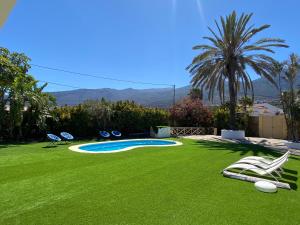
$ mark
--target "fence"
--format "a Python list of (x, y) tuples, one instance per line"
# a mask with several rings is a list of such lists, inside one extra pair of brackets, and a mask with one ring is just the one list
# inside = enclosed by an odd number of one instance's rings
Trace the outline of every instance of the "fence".
[[(247, 136), (257, 136), (267, 138), (286, 139), (287, 137), (287, 130), (286, 123), (285, 119), (283, 115), (276, 115), (274, 116), (268, 116), (250, 117), (249, 123), (247, 131), (248, 132)], [(200, 135), (213, 134), (214, 132), (214, 128), (210, 127), (209, 128), (201, 127), (171, 127), (171, 136), (179, 136)]]
[(287, 128), (285, 119), (283, 115), (277, 115), (275, 116), (260, 116), (259, 119), (259, 136), (262, 137), (269, 138), (286, 139), (287, 137)]
[(171, 127), (171, 135), (174, 136), (181, 136), (198, 135), (213, 134), (213, 128), (209, 127), (208, 128), (202, 127)]

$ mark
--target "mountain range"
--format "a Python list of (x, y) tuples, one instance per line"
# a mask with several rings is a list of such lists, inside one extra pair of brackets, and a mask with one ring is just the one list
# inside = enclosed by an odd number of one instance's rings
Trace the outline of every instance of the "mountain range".
[[(69, 91), (49, 92), (56, 97), (57, 105), (61, 106), (64, 105), (76, 105), (82, 103), (87, 100), (95, 100), (103, 98), (110, 101), (127, 100), (131, 100), (136, 102), (142, 105), (154, 107), (167, 108), (173, 104), (173, 89), (169, 88), (136, 89), (129, 88), (120, 90), (108, 88), (103, 88), (99, 89), (79, 89)], [(264, 78), (260, 78), (253, 81), (254, 92), (256, 101), (263, 101), (274, 102), (278, 101), (279, 97), (279, 92), (277, 88)], [(188, 95), (191, 86), (183, 86), (185, 87), (176, 88), (176, 101), (183, 98)], [(212, 104), (208, 100), (207, 91), (204, 90), (203, 99), (206, 104)], [(283, 89), (287, 89), (287, 84), (281, 80), (281, 82)], [(218, 105), (219, 101), (216, 92), (216, 97), (213, 103)], [(297, 79), (297, 85), (300, 85), (300, 73)]]

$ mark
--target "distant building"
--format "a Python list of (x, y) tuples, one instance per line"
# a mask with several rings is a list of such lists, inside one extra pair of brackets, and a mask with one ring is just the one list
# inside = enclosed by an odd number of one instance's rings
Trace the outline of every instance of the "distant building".
[(268, 103), (257, 103), (252, 106), (252, 109), (250, 113), (250, 116), (268, 116), (281, 115), (283, 114), (283, 110), (279, 108)]
[[(10, 110), (10, 104), (8, 103), (4, 106), (4, 110), (9, 112)], [(26, 103), (23, 109), (23, 111), (27, 111), (29, 107), (28, 103), (27, 105)]]

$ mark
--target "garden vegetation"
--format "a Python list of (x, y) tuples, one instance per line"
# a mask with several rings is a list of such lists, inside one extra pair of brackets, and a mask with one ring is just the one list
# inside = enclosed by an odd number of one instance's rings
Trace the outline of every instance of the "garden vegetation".
[(80, 105), (74, 106), (55, 107), (52, 111), (52, 117), (47, 120), (48, 129), (55, 133), (58, 133), (64, 130), (68, 131), (78, 137), (92, 137), (96, 136), (100, 130), (119, 130), (126, 135), (141, 133), (145, 134), (149, 133), (150, 127), (158, 125), (169, 125), (169, 112), (165, 110), (156, 108), (148, 108), (137, 104), (131, 101), (126, 101), (110, 102), (103, 99), (98, 101), (88, 101)]

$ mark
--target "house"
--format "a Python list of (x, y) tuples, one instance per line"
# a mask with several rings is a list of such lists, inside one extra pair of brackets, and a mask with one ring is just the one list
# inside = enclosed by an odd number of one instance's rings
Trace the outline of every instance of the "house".
[(279, 108), (268, 103), (258, 103), (253, 105), (250, 114), (250, 116), (255, 116), (253, 117), (260, 116), (268, 116), (283, 115), (283, 110)]
[(248, 127), (249, 136), (253, 136), (265, 138), (287, 139), (287, 128), (283, 110), (279, 108), (268, 103), (255, 103), (249, 113), (250, 117)]
[[(8, 103), (4, 106), (4, 110), (8, 112), (10, 111), (10, 104)], [(23, 107), (23, 111), (27, 111), (29, 107), (29, 104), (25, 104), (24, 109)]]

